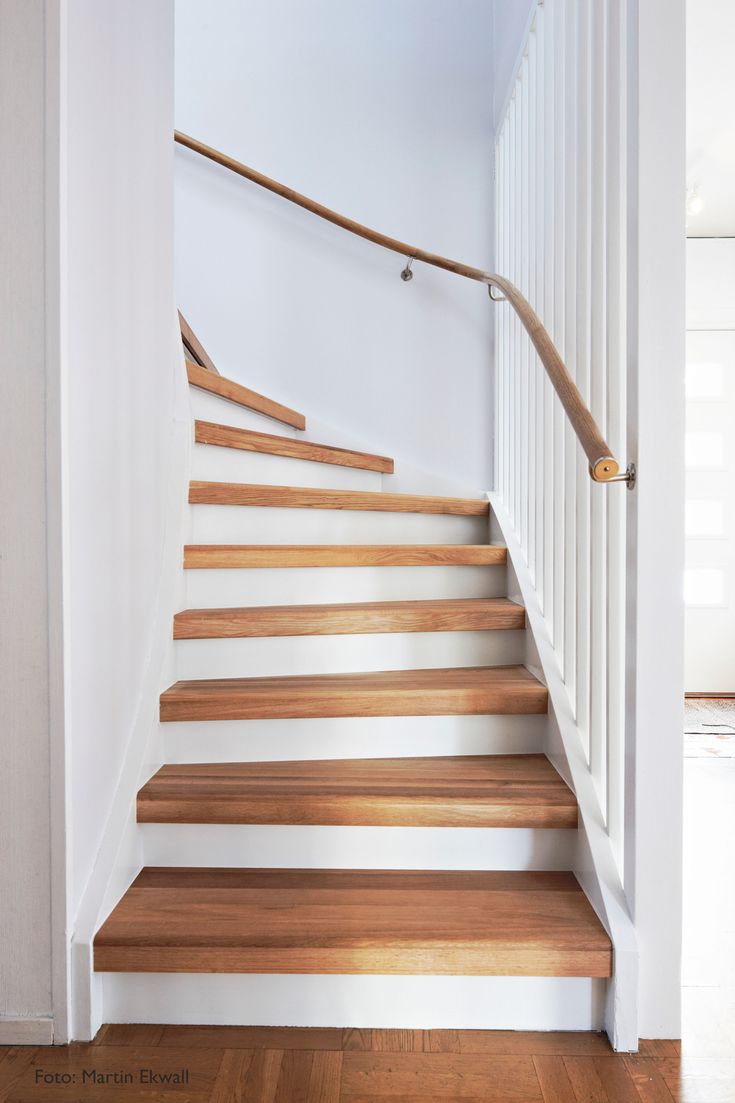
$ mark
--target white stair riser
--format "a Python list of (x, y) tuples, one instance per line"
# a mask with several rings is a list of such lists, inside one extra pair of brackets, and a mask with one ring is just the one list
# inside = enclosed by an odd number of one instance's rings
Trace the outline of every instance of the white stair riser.
[(163, 866), (308, 868), (494, 870), (569, 870), (572, 866), (577, 833), (574, 829), (511, 829), (281, 825), (159, 824), (140, 824), (146, 866)]
[(195, 387), (190, 387), (191, 403), (193, 418), (255, 431), (303, 439), (303, 432), (295, 429), (291, 426), (229, 401), (219, 396)]
[(180, 640), (175, 643), (177, 678), (182, 679), (253, 677), (287, 674), (295, 675), (468, 666), (500, 665), (524, 661), (525, 632), (513, 630), (482, 632), (412, 633), (396, 634), (189, 640)]
[(101, 973), (103, 1022), (150, 1023), (416, 1029), (491, 1029), (547, 1031), (600, 1030), (603, 1020), (605, 981), (583, 978), (292, 975)]
[(333, 509), (264, 507), (202, 504), (191, 508), (191, 542), (209, 544), (283, 543), (296, 544), (344, 543), (353, 544), (376, 543), (486, 543), (488, 534), (487, 518), (473, 517)]
[(187, 608), (213, 608), (270, 605), (454, 598), (499, 597), (506, 595), (506, 568), (502, 566), (482, 567), (387, 567), (195, 569), (185, 571), (186, 602)]
[(282, 456), (206, 444), (194, 444), (193, 449), (191, 478), (195, 480), (329, 488), (379, 492), (382, 486), (382, 474), (375, 472)]
[(275, 720), (182, 721), (161, 724), (166, 762), (175, 763), (430, 756), (436, 755), (536, 753), (544, 750), (547, 726), (547, 716), (442, 716), (438, 717), (400, 717), (314, 718)]

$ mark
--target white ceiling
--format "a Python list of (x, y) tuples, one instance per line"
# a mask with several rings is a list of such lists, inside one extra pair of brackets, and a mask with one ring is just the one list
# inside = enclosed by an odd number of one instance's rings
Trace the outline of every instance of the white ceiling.
[(735, 236), (735, 0), (687, 0), (687, 185), (696, 187), (701, 204), (701, 212), (688, 215), (688, 236)]

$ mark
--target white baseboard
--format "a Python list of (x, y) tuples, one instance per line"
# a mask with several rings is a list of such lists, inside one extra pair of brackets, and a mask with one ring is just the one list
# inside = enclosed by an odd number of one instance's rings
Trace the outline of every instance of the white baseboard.
[(605, 981), (586, 978), (293, 975), (103, 973), (104, 1021), (191, 1024), (421, 1029), (599, 1030), (603, 1022)]
[(53, 1044), (54, 1034), (54, 1024), (52, 1018), (8, 1018), (0, 1017), (0, 1046), (28, 1046), (49, 1045)]

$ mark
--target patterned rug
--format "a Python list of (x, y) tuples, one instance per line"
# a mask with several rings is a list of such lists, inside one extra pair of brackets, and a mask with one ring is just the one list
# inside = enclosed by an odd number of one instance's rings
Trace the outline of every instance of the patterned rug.
[(725, 698), (690, 698), (685, 700), (684, 757), (708, 757), (735, 758), (735, 699)]

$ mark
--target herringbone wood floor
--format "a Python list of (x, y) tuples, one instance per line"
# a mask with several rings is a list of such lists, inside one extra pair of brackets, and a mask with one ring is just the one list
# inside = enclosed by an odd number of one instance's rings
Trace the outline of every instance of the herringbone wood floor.
[[(107, 1025), (90, 1045), (76, 1044), (66, 1047), (21, 1047), (0, 1049), (0, 1103), (21, 1103), (46, 1100), (61, 1103), (122, 1103), (126, 1100), (154, 1103), (377, 1103), (617, 1103), (715, 1103), (735, 1099), (735, 1069), (728, 1060), (689, 1058), (681, 1062), (678, 1041), (642, 1042), (638, 1056), (615, 1055), (603, 1034), (536, 1034), (508, 1032), (367, 1030)], [(180, 1075), (188, 1069), (188, 1084), (160, 1078)], [(154, 1083), (141, 1083), (141, 1070), (152, 1070)], [(129, 1073), (133, 1083), (121, 1082)]]

